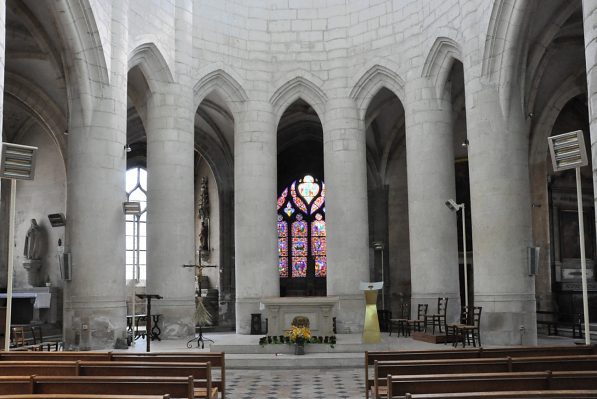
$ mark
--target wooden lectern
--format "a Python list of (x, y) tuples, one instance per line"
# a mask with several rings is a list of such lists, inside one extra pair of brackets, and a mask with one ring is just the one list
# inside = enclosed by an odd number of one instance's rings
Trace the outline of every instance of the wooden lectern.
[(380, 329), (377, 311), (377, 291), (383, 289), (383, 282), (361, 282), (360, 286), (360, 290), (364, 291), (365, 299), (365, 313), (362, 339), (362, 343), (371, 344), (380, 343), (381, 338), (380, 335)]
[(150, 352), (150, 345), (152, 338), (152, 329), (151, 322), (152, 324), (151, 307), (151, 299), (163, 299), (163, 297), (159, 295), (155, 294), (136, 294), (137, 297), (141, 299), (146, 299), (147, 303), (146, 322), (146, 352)]

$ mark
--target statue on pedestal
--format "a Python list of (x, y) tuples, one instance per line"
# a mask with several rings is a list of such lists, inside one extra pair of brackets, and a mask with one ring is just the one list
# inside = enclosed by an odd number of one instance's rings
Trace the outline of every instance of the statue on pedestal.
[(205, 175), (201, 180), (201, 188), (198, 206), (198, 216), (201, 221), (199, 240), (199, 250), (201, 259), (205, 261), (209, 260), (209, 207), (208, 179)]
[(43, 233), (41, 228), (37, 223), (36, 219), (31, 219), (31, 224), (26, 234), (23, 255), (26, 259), (23, 263), (23, 267), (27, 270), (28, 276), (28, 281), (31, 286), (37, 286), (39, 278), (38, 274), (41, 267), (42, 234)]

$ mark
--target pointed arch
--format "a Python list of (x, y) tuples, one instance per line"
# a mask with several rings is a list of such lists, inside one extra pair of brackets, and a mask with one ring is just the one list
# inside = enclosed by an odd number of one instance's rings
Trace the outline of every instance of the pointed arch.
[(242, 111), (242, 105), (247, 101), (248, 97), (239, 80), (234, 77), (228, 72), (221, 68), (213, 69), (212, 66), (211, 71), (204, 73), (202, 78), (196, 83), (193, 90), (194, 96), (194, 109), (197, 109), (201, 103), (209, 93), (215, 90), (221, 94), (232, 111), (235, 117)]
[(384, 87), (389, 90), (403, 103), (405, 96), (405, 82), (398, 74), (391, 69), (385, 66), (379, 64), (375, 64), (359, 74), (360, 77), (351, 91), (350, 96), (356, 103), (360, 119), (364, 120), (367, 109), (373, 97)]
[(160, 92), (163, 84), (173, 83), (174, 79), (169, 66), (158, 46), (155, 41), (144, 41), (134, 47), (128, 58), (128, 72), (135, 67), (139, 67), (146, 80), (151, 92)]
[(93, 99), (97, 94), (98, 87), (109, 82), (109, 76), (106, 58), (98, 27), (93, 10), (89, 0), (82, 0), (75, 2), (70, 2), (66, 0), (58, 0), (51, 3), (54, 11), (58, 29), (62, 37), (66, 54), (62, 58), (64, 65), (67, 84), (67, 92), (69, 115), (69, 124), (89, 124), (92, 116), (92, 105)]
[(4, 85), (5, 95), (12, 98), (19, 103), (20, 106), (27, 110), (52, 139), (56, 143), (59, 153), (66, 164), (66, 142), (64, 134), (67, 128), (67, 123), (66, 118), (58, 105), (44, 92), (30, 81), (20, 76), (10, 72), (6, 72)]
[(301, 76), (298, 76), (285, 83), (276, 90), (270, 98), (270, 102), (273, 108), (276, 125), (279, 121), (284, 111), (293, 103), (298, 99), (302, 99), (310, 105), (316, 112), (321, 121), (325, 114), (325, 109), (327, 101), (327, 97), (321, 88), (321, 84), (318, 85), (307, 79)]
[(421, 77), (426, 78), (431, 80), (436, 91), (436, 98), (442, 98), (444, 89), (455, 59), (462, 62), (462, 51), (460, 45), (453, 39), (446, 37), (437, 37), (428, 54), (423, 67)]
[[(509, 111), (508, 103), (513, 90), (518, 86), (522, 93), (524, 85), (523, 73), (525, 62), (523, 62), (525, 41), (523, 39), (528, 33), (530, 24), (525, 23), (533, 8), (533, 2), (522, 0), (495, 0), (493, 6), (485, 42), (481, 72), (483, 79), (489, 82), (496, 83), (499, 88), (499, 99), (502, 110), (506, 115)], [(520, 107), (524, 106), (521, 99)]]

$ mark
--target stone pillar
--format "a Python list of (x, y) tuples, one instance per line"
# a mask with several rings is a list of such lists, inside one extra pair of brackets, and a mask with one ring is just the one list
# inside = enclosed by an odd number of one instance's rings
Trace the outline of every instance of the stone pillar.
[[(597, 193), (597, 171), (595, 167), (597, 164), (597, 0), (582, 0), (585, 53), (585, 57), (587, 78), (588, 106), (591, 144), (590, 144), (592, 157), (591, 162), (593, 166), (593, 184), (594, 192)], [(597, 194), (595, 197), (595, 203), (597, 206)]]
[(444, 205), (448, 199), (455, 199), (455, 182), (453, 136), (452, 107), (449, 95), (439, 98), (427, 79), (421, 78), (407, 84), (405, 119), (408, 192), (408, 207), (410, 239), (411, 279), (412, 292), (411, 296), (412, 314), (416, 315), (417, 303), (428, 303), (428, 313), (437, 313), (437, 297), (448, 297), (447, 321), (458, 320), (460, 315), (459, 272), (457, 233), (457, 215)]
[(192, 88), (189, 82), (191, 64), (190, 49), (190, 31), (192, 23), (192, 2), (185, 0), (178, 0), (176, 4), (175, 26), (176, 30), (176, 82), (162, 85), (161, 92), (152, 93), (148, 100), (147, 153), (148, 186), (147, 265), (147, 293), (162, 295), (163, 299), (152, 302), (153, 312), (162, 314), (161, 319), (162, 334), (164, 338), (179, 338), (194, 334), (195, 291), (194, 286), (194, 268), (182, 268), (183, 264), (195, 264), (194, 189), (194, 117)]
[(247, 335), (250, 331), (250, 313), (260, 313), (260, 301), (263, 297), (279, 297), (279, 277), (277, 267), (276, 201), (277, 159), (276, 131), (271, 104), (266, 101), (251, 100), (246, 103), (246, 108), (235, 124), (234, 153), (234, 179), (235, 193), (234, 198), (235, 220), (235, 270), (236, 292), (236, 332)]
[(536, 328), (534, 279), (528, 276), (527, 261), (527, 247), (531, 242), (531, 215), (528, 158), (528, 126), (516, 97), (510, 98), (505, 111), (499, 101), (499, 92), (496, 86), (479, 78), (480, 74), (477, 69), (465, 71), (467, 107), (466, 111), (469, 143), (468, 147), (471, 195), (475, 297), (474, 304), (482, 307), (481, 328), (483, 344), (505, 345), (522, 344), (531, 345), (536, 344)]
[(89, 121), (73, 117), (69, 126), (68, 155), (67, 251), (72, 252), (72, 281), (65, 282), (64, 321), (65, 340), (68, 348), (95, 349), (126, 345), (125, 237), (125, 217), (121, 206), (125, 198), (126, 143), (127, 75), (128, 1), (113, 1), (111, 32), (111, 59), (109, 71), (109, 82), (95, 83), (97, 95), (93, 100)]
[[(8, 192), (10, 189), (10, 184), (8, 180), (0, 179), (0, 285), (5, 287), (7, 284), (7, 278), (6, 274), (7, 267), (8, 245), (8, 234), (9, 204), (8, 206), (9, 198)], [(3, 0), (0, 4), (0, 92), (4, 94), (5, 49), (6, 37), (5, 33), (6, 13), (6, 5)], [(3, 120), (0, 120), (0, 140), (5, 142), (2, 124)], [(0, 115), (3, 115), (3, 96), (0, 96)]]
[(369, 280), (368, 212), (367, 207), (366, 144), (364, 126), (358, 117), (358, 113), (354, 101), (348, 98), (334, 98), (327, 101), (323, 127), (324, 145), (324, 160), (326, 191), (327, 256), (328, 264), (327, 287), (327, 296), (338, 296), (340, 300), (337, 312), (337, 328), (339, 333), (361, 332), (363, 328), (364, 306), (364, 295), (359, 289), (359, 283)]

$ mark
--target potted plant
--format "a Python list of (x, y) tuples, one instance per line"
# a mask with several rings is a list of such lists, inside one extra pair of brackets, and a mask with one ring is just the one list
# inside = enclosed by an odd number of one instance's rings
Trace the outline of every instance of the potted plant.
[(305, 355), (305, 343), (309, 342), (311, 338), (311, 330), (307, 327), (302, 327), (292, 326), (291, 329), (287, 332), (290, 342), (295, 344), (295, 355)]

